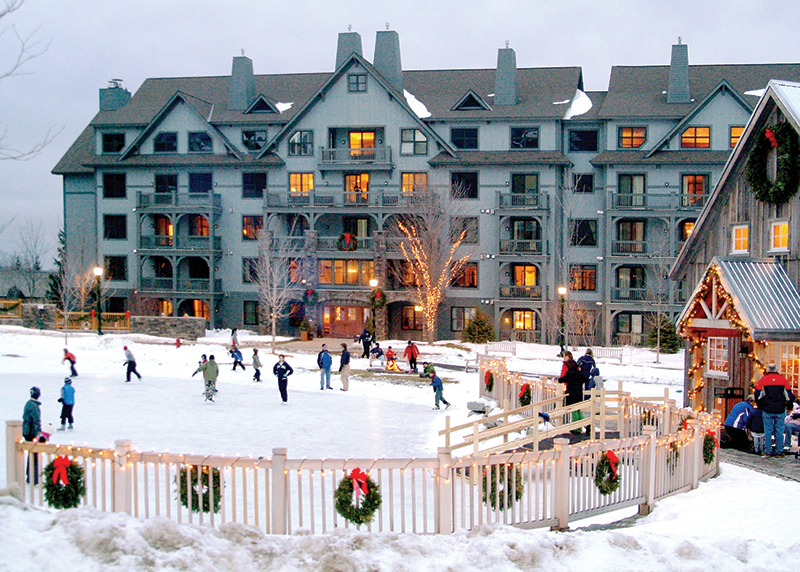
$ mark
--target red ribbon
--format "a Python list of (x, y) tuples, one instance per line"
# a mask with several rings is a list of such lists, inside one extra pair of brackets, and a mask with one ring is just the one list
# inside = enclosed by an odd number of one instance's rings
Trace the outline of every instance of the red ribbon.
[(617, 464), (619, 460), (618, 456), (612, 451), (608, 450), (605, 455), (609, 462), (613, 475), (611, 480), (616, 480), (618, 475)]
[(526, 391), (529, 387), (529, 384), (526, 383), (522, 385), (521, 390), (518, 396), (520, 398), (522, 398)]
[(684, 419), (682, 422), (682, 428), (683, 430), (687, 430), (688, 428), (688, 419)]
[(767, 128), (766, 130), (765, 128), (765, 136), (768, 140), (773, 148), (778, 146), (778, 142), (774, 133), (771, 129)]
[(485, 376), (485, 385), (487, 385), (488, 386), (490, 378), (490, 377), (492, 374), (490, 371), (486, 371)]
[(66, 456), (58, 456), (53, 462), (54, 469), (53, 476), (53, 484), (57, 485), (60, 479), (62, 484), (69, 485), (67, 469), (72, 463)]
[(355, 491), (357, 500), (361, 493), (368, 494), (367, 475), (359, 468), (355, 468), (350, 473), (349, 477), (352, 481), (353, 487)]
[(713, 438), (715, 443), (715, 447), (719, 448), (719, 443), (714, 430), (708, 430), (706, 434), (708, 436), (714, 437)]

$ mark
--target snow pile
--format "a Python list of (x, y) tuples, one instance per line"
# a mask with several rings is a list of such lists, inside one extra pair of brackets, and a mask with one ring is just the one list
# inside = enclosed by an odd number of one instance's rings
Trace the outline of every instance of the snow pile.
[(586, 93), (580, 90), (577, 90), (570, 106), (566, 112), (563, 119), (567, 120), (586, 113), (592, 108), (592, 104), (591, 100)]
[(416, 115), (421, 118), (426, 118), (431, 116), (431, 114), (428, 110), (426, 106), (421, 102), (412, 94), (404, 89), (404, 95), (408, 104)]
[(287, 102), (289, 103), (282, 102), (278, 102), (276, 105), (276, 109), (281, 113), (292, 108), (293, 106), (293, 102)]

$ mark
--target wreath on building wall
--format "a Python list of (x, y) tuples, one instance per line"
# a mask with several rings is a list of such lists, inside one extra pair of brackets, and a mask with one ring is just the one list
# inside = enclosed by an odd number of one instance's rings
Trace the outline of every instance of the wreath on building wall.
[(531, 393), (531, 389), (530, 384), (524, 383), (521, 388), (519, 395), (519, 402), (521, 406), (526, 406), (530, 405), (532, 398)]
[(524, 484), (520, 467), (511, 463), (506, 464), (492, 465), (490, 469), (484, 467), (482, 480), (483, 490), (482, 502), (490, 504), (492, 509), (504, 510), (512, 507), (515, 501), (519, 501), (522, 497), (524, 492)]
[[(757, 137), (756, 143), (750, 155), (746, 169), (746, 178), (758, 200), (770, 204), (782, 204), (788, 201), (796, 194), (800, 180), (800, 151), (797, 134), (788, 122), (782, 122), (766, 127)], [(770, 181), (768, 175), (768, 162), (770, 153), (773, 148), (777, 148), (777, 174), (774, 181)]]
[(485, 383), (486, 391), (490, 393), (493, 391), (494, 383), (494, 376), (492, 372), (490, 371), (486, 371), (485, 376)]
[(382, 290), (375, 288), (370, 296), (370, 303), (372, 307), (377, 308), (381, 308), (385, 307), (387, 303), (387, 299), (385, 294)]
[(715, 451), (718, 446), (718, 443), (715, 431), (711, 430), (705, 434), (703, 445), (703, 459), (705, 464), (708, 465), (712, 463), (715, 458)]
[[(349, 476), (345, 476), (341, 481), (334, 494), (337, 513), (348, 521), (356, 525), (366, 524), (372, 521), (375, 511), (381, 506), (382, 500), (379, 487), (370, 477), (359, 468), (354, 468)], [(354, 494), (356, 498), (354, 505), (353, 500)]]
[(318, 296), (317, 292), (312, 289), (308, 288), (303, 293), (303, 303), (307, 306), (312, 306), (317, 304), (318, 300)]
[(356, 235), (349, 233), (343, 233), (339, 238), (337, 242), (337, 246), (338, 250), (343, 251), (356, 251), (358, 247), (358, 243)]
[(76, 508), (80, 503), (82, 498), (85, 494), (84, 472), (82, 467), (75, 461), (63, 456), (58, 456), (44, 468), (44, 493), (46, 502), (54, 508), (59, 509)]
[[(209, 470), (208, 466), (201, 467), (190, 465), (188, 469), (184, 466), (180, 467), (179, 474), (174, 478), (179, 489), (179, 496), (182, 506), (189, 508), (194, 512), (202, 512), (207, 513), (211, 512), (211, 499), (213, 490), (213, 512), (218, 513), (220, 509), (221, 497), (221, 482), (219, 469), (215, 468)], [(187, 471), (191, 482), (187, 484)]]
[(609, 495), (617, 491), (620, 485), (620, 477), (617, 469), (618, 457), (613, 451), (609, 450), (599, 460), (596, 468), (595, 477), (595, 484), (602, 495)]

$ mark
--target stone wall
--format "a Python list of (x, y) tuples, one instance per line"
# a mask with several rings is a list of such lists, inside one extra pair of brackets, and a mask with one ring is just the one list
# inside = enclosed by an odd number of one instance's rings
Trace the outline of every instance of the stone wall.
[(56, 305), (50, 304), (22, 303), (22, 326), (27, 328), (36, 329), (41, 329), (54, 330), (56, 325)]
[(130, 320), (131, 332), (170, 338), (180, 338), (186, 340), (195, 340), (201, 337), (205, 336), (206, 326), (205, 318), (195, 317), (140, 316), (131, 316)]

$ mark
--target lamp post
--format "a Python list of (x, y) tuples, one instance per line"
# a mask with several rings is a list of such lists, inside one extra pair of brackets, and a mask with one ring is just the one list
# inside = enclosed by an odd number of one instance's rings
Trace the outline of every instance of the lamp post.
[(376, 301), (376, 293), (379, 282), (376, 278), (369, 279), (369, 284), (372, 289), (371, 312), (371, 320), (373, 329), (372, 333), (375, 339), (377, 339), (377, 331), (376, 308), (377, 310)]
[(93, 268), (93, 273), (96, 278), (96, 301), (97, 325), (97, 331), (98, 335), (103, 335), (101, 323), (101, 280), (103, 273), (103, 267), (97, 266)]
[(558, 357), (563, 357), (566, 350), (567, 342), (567, 329), (565, 315), (565, 307), (567, 288), (563, 286), (558, 288), (558, 293), (560, 297), (560, 344), (561, 350)]

